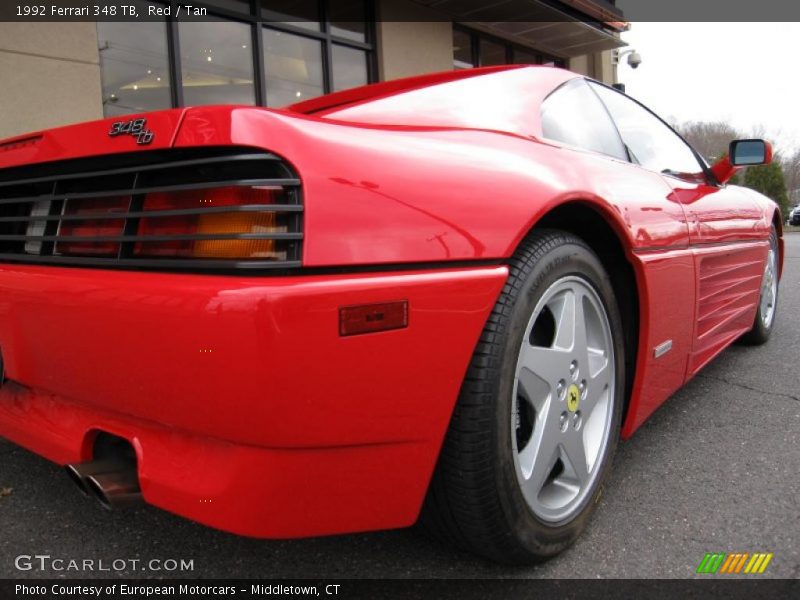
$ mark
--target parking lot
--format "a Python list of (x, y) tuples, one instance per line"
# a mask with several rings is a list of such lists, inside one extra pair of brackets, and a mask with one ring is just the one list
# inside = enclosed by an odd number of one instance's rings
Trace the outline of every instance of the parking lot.
[(66, 559), (193, 560), (194, 571), (178, 573), (122, 571), (121, 576), (256, 577), (397, 577), (440, 578), (461, 577), (584, 578), (607, 577), (689, 577), (707, 552), (774, 552), (765, 576), (800, 578), (800, 375), (800, 234), (787, 234), (785, 267), (776, 326), (772, 340), (762, 348), (736, 346), (728, 350), (667, 403), (618, 451), (613, 473), (593, 522), (578, 543), (563, 555), (541, 566), (526, 568), (502, 568), (435, 544), (409, 530), (292, 541), (265, 541), (242, 538), (211, 530), (150, 507), (124, 512), (107, 513), (79, 494), (60, 468), (0, 439), (0, 577), (102, 577), (117, 574), (16, 570), (16, 556), (43, 554)]

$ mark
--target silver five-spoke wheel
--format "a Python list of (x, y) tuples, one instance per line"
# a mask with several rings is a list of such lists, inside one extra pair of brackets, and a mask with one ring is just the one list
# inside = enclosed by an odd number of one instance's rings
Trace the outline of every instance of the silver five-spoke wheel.
[[(510, 260), (508, 277), (476, 346), (458, 399), (419, 522), (438, 539), (449, 539), (484, 556), (507, 564), (527, 564), (554, 556), (576, 541), (599, 504), (603, 486), (612, 464), (621, 426), (626, 382), (626, 335), (630, 335), (630, 348), (634, 347), (633, 330), (625, 328), (616, 289), (628, 308), (633, 307), (634, 276), (620, 256), (612, 276), (585, 241), (569, 233), (556, 230), (532, 231)], [(635, 309), (626, 314), (627, 325), (634, 327)]]
[(751, 329), (740, 338), (741, 343), (757, 345), (766, 343), (770, 337), (776, 320), (780, 275), (779, 266), (780, 246), (777, 231), (773, 226), (770, 236), (769, 247), (764, 266), (755, 318)]
[(536, 516), (547, 523), (567, 522), (582, 510), (600, 470), (598, 466), (611, 436), (615, 377), (615, 357), (609, 320), (599, 295), (587, 281), (579, 277), (569, 276), (556, 281), (542, 295), (530, 318), (517, 361), (511, 432), (516, 474), (525, 500)]
[(760, 313), (763, 324), (765, 328), (770, 328), (775, 315), (775, 310), (777, 295), (778, 278), (777, 273), (777, 254), (773, 246), (771, 247), (768, 254), (762, 283), (760, 301)]

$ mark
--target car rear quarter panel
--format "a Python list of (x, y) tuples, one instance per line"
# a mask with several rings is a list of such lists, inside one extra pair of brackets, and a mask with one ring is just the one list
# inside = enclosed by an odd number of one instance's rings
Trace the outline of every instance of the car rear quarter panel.
[[(384, 127), (325, 121), (288, 114), (241, 109), (225, 112), (195, 109), (187, 115), (175, 143), (179, 146), (202, 144), (240, 144), (262, 146), (283, 156), (295, 165), (303, 181), (306, 208), (304, 264), (309, 267), (367, 264), (444, 263), (448, 261), (501, 260), (510, 256), (533, 226), (553, 208), (569, 202), (580, 202), (596, 209), (616, 232), (636, 273), (640, 304), (640, 343), (635, 388), (623, 435), (629, 436), (648, 415), (685, 381), (686, 358), (691, 350), (694, 318), (694, 269), (689, 249), (689, 235), (682, 204), (659, 174), (591, 152), (557, 146), (525, 137), (492, 131), (439, 128)], [(672, 339), (673, 351), (660, 361), (653, 356), (654, 346)]]
[(605, 216), (630, 248), (686, 244), (687, 234), (680, 204), (666, 200), (669, 189), (658, 175), (592, 153), (560, 148), (520, 136), (491, 131), (436, 128), (382, 127), (333, 122), (270, 111), (235, 109), (228, 111), (195, 109), (187, 115), (176, 139), (176, 146), (241, 144), (266, 148), (288, 159), (301, 175), (306, 207), (304, 265), (309, 267), (508, 258), (539, 217), (554, 207), (575, 199), (592, 205)]

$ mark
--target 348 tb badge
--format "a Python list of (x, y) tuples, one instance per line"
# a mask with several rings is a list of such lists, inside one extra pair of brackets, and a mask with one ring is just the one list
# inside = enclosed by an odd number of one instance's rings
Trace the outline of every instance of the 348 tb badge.
[(125, 134), (130, 135), (136, 138), (136, 143), (140, 145), (146, 145), (151, 143), (154, 138), (154, 133), (146, 128), (146, 118), (139, 118), (130, 120), (114, 122), (108, 134), (110, 137), (114, 137)]

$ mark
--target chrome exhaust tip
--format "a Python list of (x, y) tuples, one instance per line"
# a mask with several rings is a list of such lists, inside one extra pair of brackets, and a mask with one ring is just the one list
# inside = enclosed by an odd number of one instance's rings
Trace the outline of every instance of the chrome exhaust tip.
[(137, 475), (135, 470), (130, 468), (123, 471), (101, 473), (87, 477), (85, 481), (90, 494), (96, 498), (105, 509), (109, 510), (137, 505), (143, 503)]
[(103, 507), (109, 510), (113, 508), (133, 505), (141, 502), (141, 494), (139, 486), (135, 463), (129, 460), (117, 459), (101, 459), (82, 463), (66, 465), (66, 471), (69, 477), (73, 481), (84, 496), (96, 498)]
[(79, 463), (66, 465), (65, 469), (69, 477), (77, 486), (82, 494), (87, 497), (91, 495), (87, 480), (91, 476), (103, 473), (113, 472), (131, 468), (130, 463), (117, 459), (103, 459)]
[(79, 465), (68, 464), (65, 468), (68, 476), (78, 488), (81, 494), (88, 498), (90, 494), (88, 487), (83, 477), (78, 469)]

